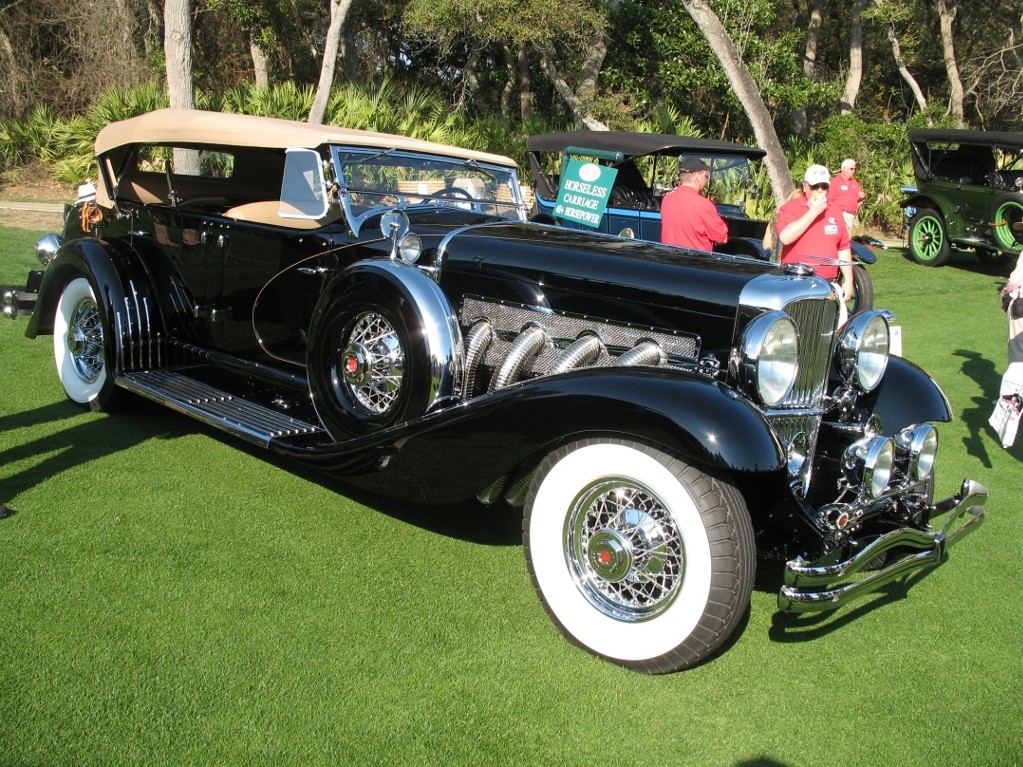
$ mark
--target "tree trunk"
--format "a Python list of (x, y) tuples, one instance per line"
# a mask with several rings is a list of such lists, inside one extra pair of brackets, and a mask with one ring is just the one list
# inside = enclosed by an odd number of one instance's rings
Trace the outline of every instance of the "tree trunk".
[[(166, 0), (164, 11), (164, 48), (167, 74), (169, 103), (172, 108), (195, 109), (192, 54), (191, 0)], [(173, 164), (170, 172), (188, 175), (199, 175), (200, 167), (198, 153), (194, 150), (176, 148), (173, 152)]]
[(501, 42), (500, 47), (501, 53), (504, 60), (506, 76), (504, 84), (502, 87), (499, 100), (499, 107), (501, 118), (506, 121), (511, 120), (511, 99), (515, 88), (517, 75), (515, 57), (507, 43)]
[(927, 108), (927, 103), (926, 98), (915, 78), (909, 71), (902, 54), (901, 47), (895, 29), (894, 24), (889, 24), (887, 34), (899, 74), (906, 83), (913, 93), (917, 104), (922, 113), (926, 112)]
[(949, 113), (959, 126), (964, 125), (964, 90), (957, 63), (955, 53), (952, 28), (957, 12), (954, 2), (947, 0), (937, 0), (936, 4), (940, 26), (942, 55), (950, 87)]
[(352, 0), (330, 0), (330, 21), (324, 45), (324, 50), (319, 79), (315, 96), (308, 120), (309, 123), (319, 124), (323, 121), (333, 85), (335, 66), (340, 45), (341, 31), (345, 18), (351, 5)]
[(250, 35), (250, 53), (253, 63), (254, 79), (256, 87), (265, 88), (269, 88), (269, 77), (267, 57), (263, 49), (255, 37)]
[(191, 0), (166, 0), (164, 11), (164, 49), (166, 64), (169, 101), (172, 108), (195, 108), (192, 53)]
[(519, 97), (520, 117), (523, 123), (529, 120), (532, 116), (533, 99), (532, 94), (528, 50), (525, 44), (519, 44), (517, 54), (517, 59), (519, 90)]
[(767, 153), (765, 160), (777, 205), (781, 205), (793, 190), (793, 182), (786, 158), (769, 113), (757, 86), (744, 63), (740, 59), (733, 42), (717, 16), (704, 0), (682, 0), (683, 4), (696, 23), (725, 72), (734, 91), (744, 108), (753, 128), (758, 143)]
[[(810, 4), (810, 16), (807, 28), (805, 45), (802, 66), (803, 75), (808, 81), (812, 81), (816, 74), (816, 66), (817, 48), (823, 17), (823, 0), (813, 0)], [(796, 134), (804, 138), (809, 135), (809, 120), (805, 108), (797, 108), (792, 112), (793, 127)]]
[(593, 117), (590, 113), (591, 108), (590, 101), (594, 92), (597, 78), (607, 50), (605, 39), (600, 34), (589, 48), (590, 53), (582, 69), (579, 83), (574, 90), (566, 80), (556, 65), (556, 53), (550, 45), (539, 47), (541, 67), (554, 87), (555, 91), (565, 104), (573, 121), (577, 127), (593, 130), (608, 130), (608, 126)]
[(863, 24), (862, 15), (868, 4), (869, 0), (855, 0), (851, 11), (850, 38), (849, 67), (846, 79), (843, 100), (840, 106), (840, 114), (849, 114), (853, 112), (860, 87), (863, 70)]

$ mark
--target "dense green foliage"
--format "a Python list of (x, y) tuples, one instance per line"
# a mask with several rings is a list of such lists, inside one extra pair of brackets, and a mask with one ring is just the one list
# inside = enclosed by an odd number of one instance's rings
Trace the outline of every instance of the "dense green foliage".
[[(577, 126), (582, 117), (609, 128), (697, 135), (754, 143), (752, 125), (705, 38), (682, 2), (664, 3), (659, 0), (478, 1), (422, 0), (353, 0), (346, 17), (339, 61), (326, 121), (488, 149), (523, 160), (523, 138), (533, 132)], [(943, 61), (937, 8), (948, 6), (968, 125), (1019, 130), (1023, 23), (1010, 0), (980, 0), (976, 2), (905, 0), (778, 3), (774, 0), (709, 0), (759, 89), (796, 176), (810, 157), (834, 167), (846, 155), (858, 160), (868, 200), (861, 218), (873, 227), (893, 232), (901, 226), (899, 185), (909, 182), (905, 127), (946, 121), (951, 82)], [(0, 4), (0, 121), (0, 162), (5, 170), (39, 162), (55, 178), (72, 186), (92, 174), (89, 139), (105, 123), (164, 103), (163, 2), (132, 3), (82, 0), (71, 7), (59, 0)], [(322, 61), (329, 5), (321, 0), (193, 0), (195, 79), (201, 106), (302, 120), (308, 118)], [(842, 107), (844, 83), (852, 65), (854, 9), (862, 13), (862, 80), (852, 109)], [(895, 64), (893, 41), (898, 43), (905, 69), (930, 100), (926, 109), (915, 100)], [(813, 20), (814, 9), (823, 9), (818, 27)]]
[[(167, 409), (139, 401), (112, 416), (85, 412), (66, 402), (53, 368), (50, 338), (25, 339), (25, 321), (0, 323), (0, 501), (17, 512), (0, 522), (4, 586), (0, 593), (0, 764), (87, 767), (94, 765), (302, 765), (446, 765), (870, 765), (986, 767), (1023, 762), (1023, 670), (1016, 605), (1023, 599), (1023, 581), (1005, 566), (1019, 556), (1018, 516), (1023, 497), (1018, 479), (1023, 442), (1003, 451), (985, 424), (1005, 361), (1005, 319), (995, 293), (1004, 276), (962, 253), (941, 269), (918, 268), (896, 251), (884, 251), (872, 271), (880, 305), (891, 307), (903, 329), (905, 354), (937, 377), (951, 401), (956, 421), (941, 426), (936, 489), (948, 495), (966, 475), (989, 485), (988, 522), (951, 550), (947, 564), (832, 617), (790, 622), (774, 615), (779, 572), (762, 566), (742, 634), (722, 655), (701, 667), (666, 677), (644, 677), (596, 659), (566, 642), (545, 615), (528, 579), (520, 543), (520, 518), (508, 509), (409, 507), (361, 495), (229, 439)], [(6, 228), (0, 231), (0, 285), (23, 281), (37, 234)], [(946, 315), (955, 311), (956, 334), (949, 335)]]

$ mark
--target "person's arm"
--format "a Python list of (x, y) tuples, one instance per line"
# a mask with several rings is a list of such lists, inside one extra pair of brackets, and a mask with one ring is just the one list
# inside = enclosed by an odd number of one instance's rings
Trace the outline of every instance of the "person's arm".
[(708, 217), (707, 226), (707, 233), (712, 242), (717, 243), (723, 243), (727, 242), (729, 236), (727, 224), (717, 212), (715, 207), (712, 217)]
[(812, 224), (823, 214), (827, 207), (827, 199), (825, 195), (820, 195), (819, 197), (810, 201), (809, 206), (805, 213), (799, 217), (784, 225), (779, 221), (778, 239), (784, 245), (790, 245), (803, 235)]
[(851, 300), (854, 292), (854, 281), (853, 264), (851, 258), (851, 250), (848, 248), (838, 251), (839, 268), (843, 278), (842, 282), (843, 298), (846, 301)]
[(1002, 291), (1002, 295), (1009, 295), (1015, 291), (1023, 285), (1023, 252), (1018, 258), (1017, 263), (1013, 271), (1009, 276), (1008, 280)]

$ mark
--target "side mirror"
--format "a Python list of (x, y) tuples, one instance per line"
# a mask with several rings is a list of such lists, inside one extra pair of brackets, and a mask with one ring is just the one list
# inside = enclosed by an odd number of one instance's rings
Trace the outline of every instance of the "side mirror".
[(624, 238), (635, 239), (635, 234), (633, 228), (627, 227), (621, 230), (617, 235)]

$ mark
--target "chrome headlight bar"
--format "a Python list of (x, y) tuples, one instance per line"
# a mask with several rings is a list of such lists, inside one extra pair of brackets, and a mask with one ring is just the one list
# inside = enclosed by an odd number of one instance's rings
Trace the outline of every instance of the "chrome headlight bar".
[(894, 488), (902, 490), (907, 483), (918, 484), (928, 479), (933, 470), (937, 446), (937, 431), (933, 425), (925, 423), (907, 427), (891, 438), (878, 435), (864, 438), (848, 446), (844, 452), (842, 466), (844, 475), (851, 488), (858, 488), (861, 497), (867, 499), (877, 499)]

